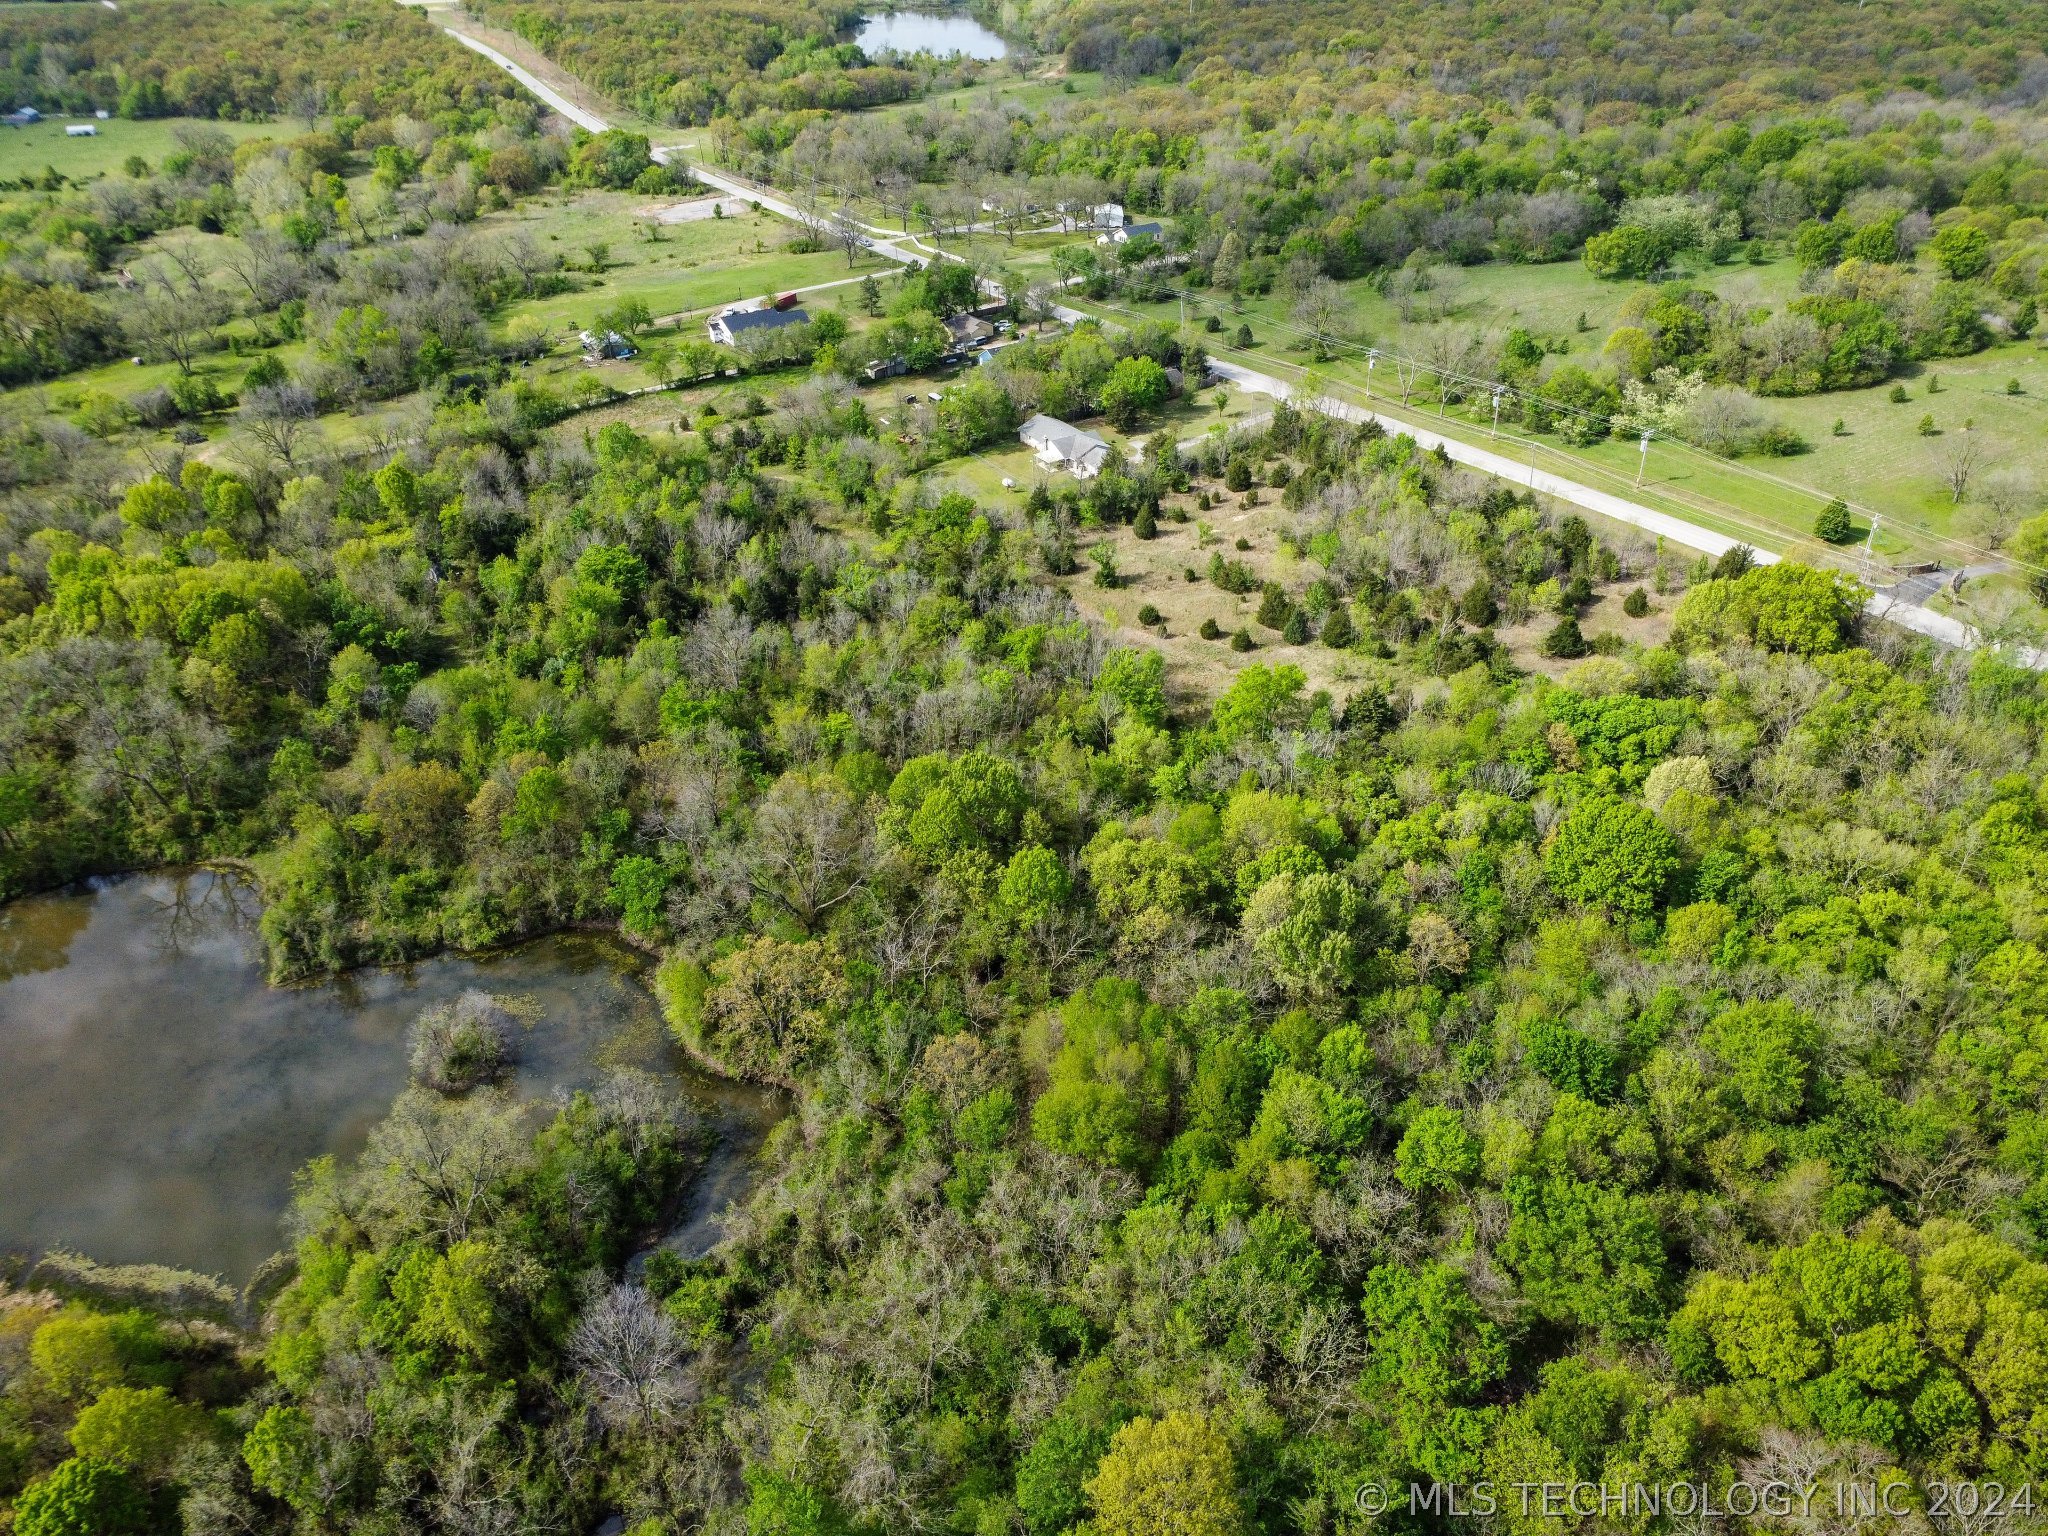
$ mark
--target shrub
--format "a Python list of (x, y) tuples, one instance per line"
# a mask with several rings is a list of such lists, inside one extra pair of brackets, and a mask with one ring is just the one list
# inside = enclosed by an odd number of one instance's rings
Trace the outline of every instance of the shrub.
[(274, 353), (266, 353), (255, 361), (244, 374), (241, 384), (243, 391), (277, 387), (289, 382), (289, 376), (284, 364)]
[(1565, 615), (1541, 641), (1541, 651), (1546, 656), (1559, 659), (1572, 659), (1587, 655), (1588, 647), (1575, 616)]
[(1650, 612), (1651, 605), (1648, 595), (1644, 589), (1638, 586), (1627, 595), (1623, 603), (1623, 612), (1631, 618), (1643, 618)]
[(1261, 602), (1256, 615), (1256, 622), (1264, 627), (1277, 630), (1284, 629), (1294, 611), (1294, 606), (1283, 589), (1276, 583), (1269, 582), (1264, 585)]
[(442, 1093), (459, 1094), (498, 1080), (511, 1068), (515, 1059), (515, 1022), (509, 1010), (488, 993), (471, 988), (450, 1003), (423, 1011), (412, 1027), (409, 1043), (409, 1065), (414, 1081)]
[(1138, 619), (1140, 624), (1147, 627), (1157, 626), (1163, 623), (1163, 616), (1156, 606), (1148, 603), (1139, 608)]
[(1906, 403), (1909, 398), (1907, 390), (1903, 384), (1895, 384), (1889, 392), (1888, 397), (1889, 401), (1895, 404)]
[(1287, 643), (1294, 645), (1306, 644), (1313, 637), (1306, 613), (1297, 607), (1291, 614), (1283, 628), (1283, 637)]
[(1848, 542), (1853, 534), (1852, 520), (1848, 506), (1840, 497), (1831, 500), (1816, 517), (1814, 530), (1817, 537), (1829, 543), (1840, 544)]
[(1156, 520), (1150, 504), (1140, 507), (1133, 522), (1133, 535), (1142, 540), (1149, 540), (1155, 537), (1157, 532)]
[(1222, 590), (1239, 595), (1249, 592), (1257, 585), (1256, 579), (1248, 567), (1241, 562), (1225, 560), (1219, 551), (1212, 554), (1208, 574), (1210, 580)]
[(1255, 345), (1255, 339), (1248, 323), (1241, 323), (1235, 335), (1235, 345), (1240, 348), (1249, 348)]
[(1939, 434), (1939, 429), (1932, 413), (1925, 413), (1917, 425), (1917, 433), (1924, 437), (1930, 437)]
[(1223, 632), (1221, 628), (1213, 617), (1206, 617), (1199, 627), (1198, 634), (1205, 640), (1213, 641), (1222, 637)]
[(1329, 613), (1324, 621), (1320, 637), (1323, 644), (1333, 649), (1347, 649), (1356, 641), (1356, 629), (1345, 606), (1338, 606)]
[(170, 391), (160, 386), (142, 391), (128, 398), (126, 405), (143, 425), (159, 429), (167, 427), (177, 421), (179, 413)]
[(1255, 649), (1256, 643), (1253, 639), (1248, 629), (1241, 627), (1232, 635), (1231, 642), (1231, 650), (1242, 653)]

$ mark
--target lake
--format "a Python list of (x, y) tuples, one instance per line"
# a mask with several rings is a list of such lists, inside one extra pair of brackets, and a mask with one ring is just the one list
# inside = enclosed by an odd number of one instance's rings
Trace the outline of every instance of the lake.
[(1002, 38), (963, 12), (894, 11), (863, 18), (855, 33), (855, 41), (870, 58), (891, 52), (904, 55), (927, 53), (937, 57), (962, 56), (979, 60), (997, 60), (1006, 56), (1008, 49)]
[(417, 1013), (473, 987), (524, 1000), (516, 1090), (537, 1101), (593, 1082), (611, 1066), (639, 1067), (674, 1079), (719, 1138), (669, 1244), (697, 1254), (716, 1241), (718, 1212), (745, 1189), (754, 1153), (784, 1107), (780, 1095), (691, 1070), (663, 1027), (635, 951), (584, 934), (548, 938), (496, 956), (440, 958), (283, 989), (265, 984), (253, 889), (231, 876), (198, 871), (123, 877), (0, 906), (0, 1251), (76, 1250), (105, 1263), (157, 1262), (245, 1281), (283, 1242), (280, 1227), (295, 1171), (319, 1154), (353, 1155), (407, 1081), (405, 1032)]

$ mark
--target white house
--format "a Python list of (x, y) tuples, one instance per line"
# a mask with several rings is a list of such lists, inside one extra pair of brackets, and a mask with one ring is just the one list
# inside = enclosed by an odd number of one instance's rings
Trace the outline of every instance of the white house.
[(1091, 478), (1100, 471), (1110, 452), (1110, 445), (1098, 436), (1039, 413), (1026, 421), (1019, 430), (1020, 441), (1033, 450), (1040, 466), (1047, 470), (1065, 469), (1081, 479)]
[(1091, 221), (1097, 229), (1114, 230), (1122, 227), (1127, 221), (1125, 206), (1111, 201), (1095, 206), (1092, 211)]
[(1156, 221), (1124, 225), (1100, 234), (1096, 238), (1096, 244), (1122, 244), (1141, 236), (1148, 236), (1155, 241), (1163, 241), (1163, 226)]

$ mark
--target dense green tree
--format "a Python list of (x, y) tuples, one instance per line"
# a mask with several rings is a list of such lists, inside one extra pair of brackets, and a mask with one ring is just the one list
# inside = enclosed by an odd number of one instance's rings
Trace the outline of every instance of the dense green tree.
[(1569, 899), (1630, 914), (1645, 914), (1657, 904), (1680, 861), (1674, 839), (1648, 810), (1630, 801), (1605, 796), (1583, 802), (1566, 817), (1544, 858), (1545, 875), (1554, 889)]

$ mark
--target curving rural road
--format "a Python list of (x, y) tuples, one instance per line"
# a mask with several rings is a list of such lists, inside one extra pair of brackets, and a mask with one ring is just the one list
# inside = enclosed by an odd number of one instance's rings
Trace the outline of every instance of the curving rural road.
[[(1376, 420), (1390, 432), (1405, 433), (1426, 448), (1440, 448), (1454, 462), (1716, 557), (1741, 541), (1664, 512), (1520, 462), (1450, 436), (1343, 401), (1323, 398), (1307, 404), (1348, 421)], [(1865, 604), (1866, 615), (1956, 648), (1977, 649), (1988, 643), (1975, 627), (1911, 599), (1930, 594), (1921, 582), (1873, 594)], [(591, 132), (603, 132), (610, 126), (601, 116), (575, 103), (498, 50), (442, 22), (449, 35), (503, 69), (547, 105)], [(801, 222), (796, 208), (767, 187), (689, 161), (687, 174), (713, 190), (748, 200), (791, 222)], [(879, 256), (905, 264), (953, 255), (929, 250), (913, 239), (862, 223), (864, 247)], [(1212, 370), (1241, 389), (1287, 400), (1296, 393), (1285, 380), (1240, 365), (1215, 361)], [(2048, 671), (2048, 649), (2009, 646), (2004, 653), (2019, 666)], [(1053, 306), (1055, 317), (1069, 324), (1097, 318), (1065, 306)], [(1776, 563), (1778, 555), (1751, 547), (1758, 564)], [(672, 150), (657, 146), (652, 158), (667, 164)]]

